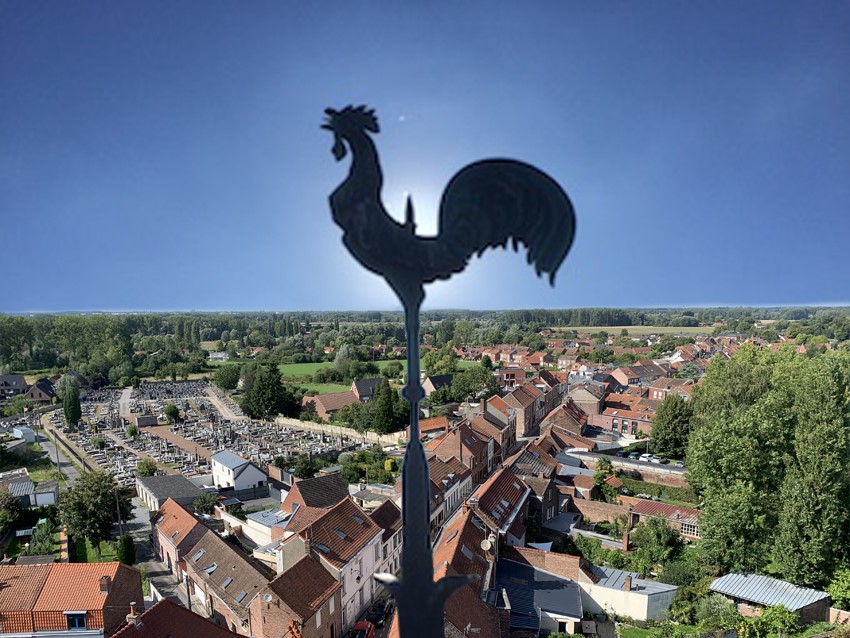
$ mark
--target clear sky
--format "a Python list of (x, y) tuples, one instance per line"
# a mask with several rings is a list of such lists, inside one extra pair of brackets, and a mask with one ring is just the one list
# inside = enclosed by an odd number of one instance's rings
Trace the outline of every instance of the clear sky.
[(282, 310), (398, 308), (398, 302), (381, 279), (362, 270), (340, 243), (341, 231), (332, 223), (326, 197), (345, 178), (350, 157), (337, 164), (331, 154), (332, 137), (319, 128), (325, 107), (364, 103), (376, 108), (383, 130), (376, 138), (385, 174), (384, 203), (400, 219), (406, 192), (412, 193), (421, 231), (436, 232), (436, 204), (450, 176), (470, 161), (495, 156), (521, 158), (554, 176), (573, 198), (579, 220), (576, 241), (551, 290), (517, 254), (489, 252), (449, 282), (430, 286), (425, 307), (490, 309), (533, 307), (814, 304), (850, 302), (850, 7), (846, 0), (810, 2), (535, 2), (467, 1), (365, 2), (77, 1), (0, 0), (0, 311), (115, 310)]

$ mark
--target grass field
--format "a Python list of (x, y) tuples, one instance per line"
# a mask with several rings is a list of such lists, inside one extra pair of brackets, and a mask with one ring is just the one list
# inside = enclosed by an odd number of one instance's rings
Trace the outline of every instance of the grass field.
[(351, 386), (347, 385), (330, 383), (302, 383), (294, 382), (298, 387), (302, 387), (320, 394), (326, 394), (344, 392), (349, 391)]
[(688, 335), (711, 334), (713, 328), (709, 326), (689, 327), (653, 326), (558, 326), (549, 328), (552, 330), (563, 331), (573, 330), (580, 333), (597, 333), (601, 331), (605, 331), (609, 334), (619, 336), (623, 328), (626, 329), (630, 336), (642, 336), (654, 334), (679, 334)]
[[(309, 363), (289, 364), (282, 364), (278, 367), (281, 373), (286, 379), (292, 379), (296, 380), (302, 378), (306, 375), (312, 375), (320, 369), (333, 366), (333, 362), (313, 362)], [(461, 370), (479, 365), (477, 362), (463, 361), (459, 361), (458, 366)], [(389, 359), (375, 362), (380, 370), (390, 363)], [(399, 360), (405, 370), (407, 361)]]

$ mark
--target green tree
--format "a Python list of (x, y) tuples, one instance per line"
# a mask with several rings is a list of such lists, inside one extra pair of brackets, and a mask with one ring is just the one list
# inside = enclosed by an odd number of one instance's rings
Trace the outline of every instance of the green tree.
[(82, 416), (79, 388), (72, 385), (66, 392), (63, 401), (64, 415), (66, 424), (73, 427), (77, 425)]
[(103, 437), (96, 435), (90, 439), (90, 444), (95, 448), (99, 450), (103, 450), (106, 446), (106, 442)]
[(638, 548), (631, 557), (632, 567), (643, 575), (647, 575), (658, 566), (677, 557), (683, 548), (683, 540), (679, 531), (669, 526), (665, 520), (660, 518), (650, 518), (646, 521), (638, 524), (630, 536)]
[(500, 388), (493, 374), (482, 366), (475, 366), (455, 374), (452, 379), (451, 390), (453, 398), (457, 401), (475, 400), (490, 397), (499, 393)]
[(136, 561), (136, 548), (132, 538), (129, 533), (125, 533), (120, 536), (118, 546), (117, 553), (118, 561), (126, 565), (133, 565)]
[(458, 357), (454, 352), (451, 342), (440, 348), (431, 350), (425, 353), (422, 358), (422, 369), (430, 375), (452, 374), (456, 372), (458, 368), (457, 363)]
[(17, 521), (21, 511), (21, 505), (19, 499), (6, 490), (0, 490), (0, 532), (4, 532)]
[(243, 395), (242, 408), (246, 415), (253, 419), (270, 420), (280, 414), (292, 417), (297, 416), (300, 406), (292, 393), (282, 384), (280, 372), (273, 366), (265, 365), (259, 367), (252, 387)]
[(54, 554), (54, 548), (52, 532), (52, 524), (45, 522), (35, 527), (33, 535), (25, 554), (32, 556), (44, 556)]
[(819, 588), (829, 583), (835, 566), (847, 558), (846, 542), (850, 531), (850, 515), (846, 506), (850, 498), (850, 418), (850, 358), (839, 354), (806, 360), (805, 371), (807, 384), (799, 389), (794, 408), (797, 419), (794, 437), (794, 459), (789, 461), (781, 492), (778, 528), (774, 546), (774, 559), (787, 580), (795, 583)]
[(843, 566), (836, 571), (827, 589), (832, 599), (833, 606), (846, 611), (850, 611), (850, 568)]
[(66, 527), (69, 535), (77, 539), (86, 538), (100, 555), (100, 543), (110, 538), (112, 529), (119, 519), (116, 509), (116, 498), (121, 512), (122, 521), (129, 518), (131, 508), (128, 500), (118, 494), (118, 486), (110, 475), (102, 471), (91, 471), (81, 475), (74, 486), (61, 495), (58, 507), (62, 522)]
[(652, 444), (655, 452), (668, 455), (677, 458), (682, 458), (686, 453), (688, 441), (691, 430), (691, 421), (693, 414), (690, 403), (675, 393), (670, 393), (659, 406), (652, 427)]
[(749, 619), (740, 627), (739, 634), (740, 638), (766, 638), (774, 636), (786, 636), (798, 632), (801, 626), (799, 617), (796, 613), (788, 610), (781, 604), (764, 609), (760, 615)]
[(193, 509), (198, 514), (212, 515), (214, 508), (218, 503), (218, 496), (214, 493), (206, 492), (196, 498), (193, 502)]
[(54, 389), (58, 397), (63, 400), (66, 394), (75, 388), (79, 392), (80, 386), (76, 377), (70, 374), (66, 374), (60, 378), (58, 382), (54, 385)]
[(701, 599), (696, 603), (695, 618), (701, 629), (705, 631), (724, 629), (734, 629), (739, 625), (742, 619), (734, 604), (721, 594), (712, 594)]
[(223, 365), (217, 368), (213, 376), (213, 383), (220, 388), (224, 390), (236, 390), (241, 374), (242, 366), (238, 365)]
[(149, 458), (145, 458), (137, 461), (136, 472), (136, 477), (147, 477), (156, 475), (158, 468), (156, 462)]
[(138, 426), (134, 424), (131, 424), (125, 427), (125, 433), (128, 438), (134, 439), (138, 434)]
[(759, 572), (769, 561), (775, 517), (772, 502), (765, 500), (751, 482), (740, 480), (725, 487), (711, 488), (705, 493), (700, 522), (701, 549), (711, 561), (728, 571)]
[(173, 402), (169, 402), (164, 409), (164, 413), (169, 422), (172, 423), (176, 422), (178, 420), (180, 413), (179, 409)]
[(492, 370), (494, 366), (492, 361), (489, 355), (484, 354), (481, 360), (481, 365), (484, 369), (488, 370)]

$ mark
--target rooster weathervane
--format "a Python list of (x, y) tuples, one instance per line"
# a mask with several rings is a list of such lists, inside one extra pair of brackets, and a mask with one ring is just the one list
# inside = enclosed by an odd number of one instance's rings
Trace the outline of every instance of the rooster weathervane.
[(493, 159), (475, 162), (460, 170), (448, 183), (439, 206), (439, 234), (432, 238), (416, 235), (412, 202), (408, 196), (405, 221), (402, 225), (388, 214), (381, 200), (383, 177), (372, 135), (380, 131), (373, 109), (349, 106), (341, 110), (326, 108), (327, 121), (321, 126), (334, 134), (333, 156), (339, 161), (350, 151), (353, 157), (347, 178), (329, 197), (334, 222), (343, 229), (343, 244), (365, 268), (384, 277), (401, 301), (405, 312), (408, 373), (403, 395), (410, 404), (410, 435), (403, 464), (402, 485), (403, 544), (401, 580), (389, 574), (375, 575), (397, 598), (401, 636), (436, 638), (444, 634), (444, 603), (452, 593), (475, 577), (467, 576), (448, 576), (435, 583), (429, 531), (429, 487), (428, 468), (419, 434), (419, 402), (425, 397), (420, 381), (419, 318), (425, 285), (463, 271), (471, 257), (492, 247), (525, 244), (528, 262), (534, 266), (537, 274), (547, 273), (551, 284), (572, 243), (575, 232), (575, 216), (569, 197), (553, 179), (533, 166), (513, 160)]

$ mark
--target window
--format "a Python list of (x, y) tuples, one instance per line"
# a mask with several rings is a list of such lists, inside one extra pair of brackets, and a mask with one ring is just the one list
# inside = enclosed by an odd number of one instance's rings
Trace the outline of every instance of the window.
[(232, 583), (233, 579), (232, 577), (227, 577), (222, 584), (222, 588), (226, 588), (225, 589)]
[(319, 628), (321, 627), (321, 609), (319, 609), (316, 614), (316, 627)]
[(65, 612), (68, 631), (77, 631), (86, 630), (86, 612), (82, 611), (76, 611), (74, 612)]
[(329, 611), (331, 614), (334, 613), (335, 609), (335, 600), (333, 596), (332, 595), (329, 601)]
[(380, 561), (381, 557), (381, 546), (380, 544), (376, 544), (374, 548), (374, 557), (376, 562)]

